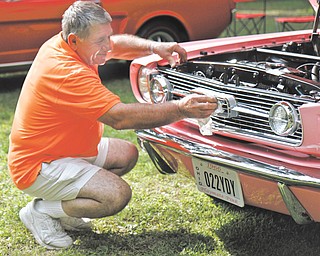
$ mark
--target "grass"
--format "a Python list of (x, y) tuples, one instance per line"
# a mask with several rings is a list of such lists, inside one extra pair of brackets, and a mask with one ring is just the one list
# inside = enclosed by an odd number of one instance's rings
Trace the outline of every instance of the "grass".
[[(57, 255), (61, 256), (74, 255), (103, 255), (134, 256), (138, 255), (161, 256), (181, 255), (224, 256), (233, 255), (237, 256), (272, 255), (304, 255), (315, 256), (320, 254), (320, 224), (302, 226), (295, 224), (291, 217), (251, 207), (239, 208), (218, 200), (214, 200), (202, 193), (198, 192), (192, 179), (181, 175), (163, 175), (158, 173), (145, 153), (140, 151), (140, 158), (135, 169), (124, 177), (132, 187), (133, 197), (128, 206), (120, 213), (112, 217), (94, 220), (94, 228), (92, 232), (86, 233), (70, 232), (76, 243), (71, 248), (59, 251), (48, 251), (37, 244), (18, 218), (18, 212), (31, 198), (15, 188), (10, 179), (6, 165), (6, 155), (8, 148), (8, 139), (15, 106), (20, 90), (19, 88), (0, 92), (0, 118), (1, 122), (0, 139), (0, 189), (1, 193), (0, 212), (0, 255)], [(105, 82), (111, 90), (119, 94), (126, 103), (134, 101), (127, 78), (115, 78)], [(133, 131), (117, 131), (107, 128), (105, 132), (110, 136), (123, 138), (135, 142), (136, 137)], [(0, 84), (18, 83), (22, 81), (13, 77), (8, 79), (0, 79)]]

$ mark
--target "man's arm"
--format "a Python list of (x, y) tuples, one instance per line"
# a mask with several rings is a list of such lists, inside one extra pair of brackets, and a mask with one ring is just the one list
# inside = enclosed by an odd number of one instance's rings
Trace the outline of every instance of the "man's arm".
[(141, 129), (152, 128), (166, 125), (184, 118), (205, 118), (211, 115), (217, 107), (217, 102), (215, 98), (202, 95), (189, 95), (178, 101), (171, 101), (159, 104), (150, 104), (134, 103), (130, 104), (118, 103), (102, 116), (98, 120), (118, 130), (125, 129)]
[(121, 34), (119, 35), (112, 35), (110, 39), (111, 41), (111, 51), (108, 52), (108, 58), (131, 60), (136, 58), (141, 57), (154, 53), (158, 54), (162, 58), (167, 60), (172, 67), (175, 66), (176, 62), (175, 58), (171, 55), (175, 52), (178, 53), (180, 62), (185, 62), (187, 59), (187, 55), (185, 50), (175, 42), (166, 43), (162, 43), (144, 39), (133, 35)]

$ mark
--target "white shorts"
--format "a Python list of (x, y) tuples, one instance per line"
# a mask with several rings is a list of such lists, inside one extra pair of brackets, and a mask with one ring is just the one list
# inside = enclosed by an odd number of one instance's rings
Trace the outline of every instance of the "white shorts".
[(103, 167), (108, 153), (108, 144), (109, 142), (108, 138), (102, 138), (98, 146), (98, 154), (96, 157), (84, 158), (73, 158), (69, 157), (56, 160), (49, 163), (42, 163), (42, 168), (35, 182), (29, 187), (22, 191), (31, 196), (41, 198), (45, 200), (71, 200), (76, 198), (80, 190), (90, 179), (93, 175)]

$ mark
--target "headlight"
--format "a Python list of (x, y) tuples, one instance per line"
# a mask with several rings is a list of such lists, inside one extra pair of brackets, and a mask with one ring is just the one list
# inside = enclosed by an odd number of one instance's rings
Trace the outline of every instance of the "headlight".
[(139, 70), (138, 83), (139, 89), (141, 96), (144, 100), (148, 102), (159, 103), (172, 99), (172, 87), (169, 81), (163, 76), (159, 75), (159, 74), (156, 69), (152, 69), (144, 67), (143, 67)]
[(152, 70), (148, 69), (150, 68), (142, 67), (139, 71), (138, 82), (139, 90), (142, 97), (145, 101), (150, 102), (151, 102), (150, 94), (149, 89), (149, 76), (151, 72), (152, 74)]
[(158, 75), (157, 75), (153, 77), (150, 82), (150, 90), (151, 98), (154, 103), (159, 103), (170, 100), (172, 99), (172, 95), (171, 90), (172, 92), (172, 87), (170, 83), (165, 77)]
[(286, 102), (279, 102), (272, 106), (269, 113), (269, 124), (273, 132), (281, 136), (288, 136), (293, 134), (297, 129), (299, 124), (299, 120), (298, 115), (295, 109), (290, 103)]

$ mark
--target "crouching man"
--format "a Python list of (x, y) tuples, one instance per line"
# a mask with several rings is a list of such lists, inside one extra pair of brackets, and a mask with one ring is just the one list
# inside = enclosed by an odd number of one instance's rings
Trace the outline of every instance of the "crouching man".
[(101, 83), (97, 68), (111, 58), (132, 59), (154, 53), (167, 60), (173, 66), (175, 65), (174, 52), (178, 53), (181, 62), (186, 60), (186, 51), (176, 43), (159, 43), (128, 35), (113, 35), (111, 25), (111, 17), (101, 6), (87, 1), (77, 1), (65, 11), (62, 21), (62, 31), (44, 43), (38, 53), (26, 78), (18, 101), (10, 138), (10, 146), (8, 156), (8, 164), (13, 181), (18, 188), (35, 199), (20, 210), (20, 219), (32, 233), (39, 244), (49, 249), (57, 249), (69, 247), (73, 242), (65, 230), (81, 230), (90, 228), (90, 223), (83, 220), (83, 218), (100, 218), (116, 214), (127, 205), (131, 197), (131, 188), (121, 177), (134, 167), (138, 158), (138, 149), (129, 142), (119, 139), (102, 137), (104, 124), (117, 129), (137, 129), (150, 128), (165, 125), (187, 117), (192, 118), (206, 118), (218, 107), (214, 98), (201, 95), (191, 95), (180, 100), (154, 105), (136, 103), (125, 104), (120, 101), (119, 97), (111, 92)]

